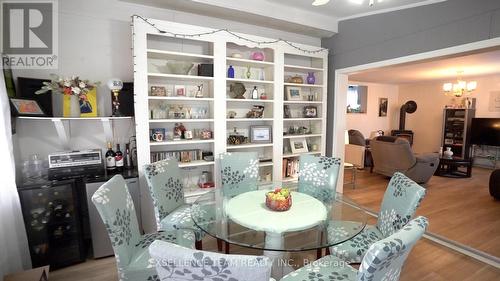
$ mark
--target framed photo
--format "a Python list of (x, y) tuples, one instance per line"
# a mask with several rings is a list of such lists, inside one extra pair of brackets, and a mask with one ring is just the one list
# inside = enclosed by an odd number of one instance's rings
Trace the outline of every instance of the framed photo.
[(301, 101), (302, 99), (301, 88), (299, 87), (287, 86), (286, 89), (286, 94), (287, 100), (294, 101), (292, 100)]
[(303, 114), (305, 118), (316, 118), (317, 116), (317, 107), (313, 106), (305, 106), (303, 110)]
[(184, 85), (175, 85), (174, 88), (174, 92), (175, 96), (186, 96), (186, 89)]
[(13, 98), (10, 99), (10, 100), (12, 107), (13, 112), (15, 115), (22, 116), (44, 116), (46, 115), (41, 108), (37, 101), (29, 99)]
[(387, 116), (388, 102), (388, 98), (379, 98), (379, 112), (378, 116), (381, 117), (385, 117)]
[(162, 86), (151, 86), (151, 96), (167, 96), (166, 88)]
[(292, 153), (299, 153), (308, 152), (308, 148), (306, 138), (294, 138), (290, 139), (290, 144)]
[(250, 126), (250, 143), (272, 143), (272, 126), (266, 125), (263, 125), (259, 126)]
[(291, 118), (291, 116), (290, 107), (288, 105), (284, 105), (284, 118)]

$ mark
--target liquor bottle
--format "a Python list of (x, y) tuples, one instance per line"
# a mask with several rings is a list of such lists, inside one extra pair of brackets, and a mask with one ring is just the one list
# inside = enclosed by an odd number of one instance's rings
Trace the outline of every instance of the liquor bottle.
[(109, 171), (114, 171), (116, 168), (116, 162), (115, 157), (116, 155), (112, 148), (111, 142), (108, 142), (107, 145), (108, 150), (105, 155), (106, 161), (106, 169)]
[(124, 160), (124, 165), (126, 169), (131, 169), (132, 167), (130, 151), (130, 144), (128, 143), (125, 144), (126, 146)]
[(251, 96), (252, 96), (252, 99), (259, 99), (258, 91), (256, 86), (253, 87), (255, 88), (253, 88)]
[(124, 161), (123, 154), (120, 149), (120, 144), (117, 144), (116, 147), (115, 158), (116, 168), (118, 171), (122, 171), (124, 166)]

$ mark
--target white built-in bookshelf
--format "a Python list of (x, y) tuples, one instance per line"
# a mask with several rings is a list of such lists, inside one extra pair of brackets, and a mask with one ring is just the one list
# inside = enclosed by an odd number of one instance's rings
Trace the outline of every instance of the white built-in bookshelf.
[[(260, 181), (296, 180), (296, 174), (286, 174), (286, 166), (304, 153), (324, 155), (325, 149), (328, 51), (309, 53), (296, 49), (281, 41), (273, 44), (258, 44), (221, 32), (190, 38), (160, 32), (139, 18), (133, 19), (134, 46), (135, 116), (137, 137), (139, 172), (142, 177), (142, 166), (154, 160), (151, 153), (165, 156), (176, 151), (199, 151), (201, 157), (211, 153), (215, 159), (191, 156), (190, 159), (180, 159), (180, 166), (185, 172), (185, 195), (192, 200), (208, 190), (197, 188), (198, 179), (203, 171), (209, 171), (217, 188), (220, 184), (217, 155), (223, 152), (256, 151), (261, 159), (259, 166)], [(228, 136), (235, 135), (250, 138), (250, 126), (271, 126), (272, 140), (266, 143), (247, 142), (240, 144), (228, 143)], [(214, 31), (207, 28), (157, 20), (148, 20), (158, 27), (180, 34), (194, 34)], [(194, 65), (189, 73), (174, 72), (166, 65), (168, 61), (188, 62)], [(192, 139), (173, 140), (175, 123), (182, 123), (187, 131), (191, 131)], [(213, 64), (213, 76), (198, 76), (198, 64)], [(152, 140), (150, 130), (165, 130), (164, 138), (160, 141)], [(247, 113), (255, 107), (264, 112), (259, 118), (247, 118)], [(306, 145), (304, 151), (293, 151), (290, 146), (303, 141)], [(270, 41), (271, 39), (256, 36), (239, 34), (243, 37), (259, 41)], [(242, 86), (246, 89), (242, 97), (229, 89)], [(251, 55), (255, 52), (262, 52), (264, 60), (252, 60)], [(315, 84), (307, 84), (308, 73), (314, 73)], [(203, 130), (212, 132), (212, 138), (202, 138), (200, 134)], [(292, 83), (290, 77), (301, 76), (303, 83)], [(315, 50), (319, 47), (295, 44), (305, 50)], [(259, 97), (253, 100), (251, 93), (255, 86)], [(305, 107), (317, 113), (310, 116), (305, 115)], [(230, 65), (234, 70), (234, 77), (227, 77)], [(202, 96), (196, 97), (196, 92), (202, 84)], [(294, 90), (294, 98), (289, 98), (289, 89)], [(157, 87), (154, 92), (150, 87)]]

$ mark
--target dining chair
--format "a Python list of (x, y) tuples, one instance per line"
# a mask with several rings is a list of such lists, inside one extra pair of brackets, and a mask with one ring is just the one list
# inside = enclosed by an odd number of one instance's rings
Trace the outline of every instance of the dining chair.
[(266, 281), (270, 280), (272, 264), (271, 260), (267, 257), (263, 256), (239, 255), (229, 255), (190, 249), (171, 243), (160, 241), (155, 241), (150, 245), (149, 250), (151, 256), (156, 262), (156, 269), (160, 280), (164, 281), (191, 280), (211, 280), (228, 281), (232, 280), (247, 281)]
[[(245, 192), (257, 190), (258, 188), (259, 164), (258, 154), (255, 152), (228, 152), (219, 154), (219, 160), (222, 185), (222, 193), (225, 198), (231, 198)], [(225, 253), (229, 255), (229, 243), (225, 241)], [(222, 251), (222, 242), (219, 238), (217, 241), (219, 251)]]
[(300, 192), (308, 194), (321, 201), (324, 203), (331, 203), (335, 198), (337, 181), (339, 173), (341, 162), (340, 158), (310, 155), (300, 155), (299, 162), (299, 167), (298, 190)]
[[(396, 172), (391, 179), (385, 192), (376, 225), (367, 225), (362, 232), (353, 238), (345, 242), (332, 247), (330, 249), (331, 254), (350, 263), (360, 263), (370, 245), (391, 235), (406, 225), (414, 215), (416, 210), (425, 196), (426, 190), (402, 173)], [(346, 229), (358, 223), (355, 222), (349, 222), (333, 222), (328, 225), (328, 239), (342, 240), (342, 236)]]
[(288, 281), (334, 280), (359, 281), (364, 281), (387, 280), (395, 281), (399, 280), (402, 268), (409, 254), (414, 246), (423, 235), (428, 225), (428, 221), (425, 217), (419, 216), (411, 221), (402, 228), (387, 237), (380, 240), (371, 245), (364, 256), (358, 270), (337, 257), (330, 255), (315, 261), (283, 277), (281, 280)]
[(255, 152), (228, 152), (219, 154), (220, 163), (222, 186), (222, 192), (224, 196), (230, 198), (245, 192), (256, 190), (258, 189), (259, 163), (258, 154)]
[(193, 231), (195, 234), (196, 248), (201, 249), (204, 232), (195, 225), (191, 217), (191, 205), (185, 203), (182, 172), (176, 159), (168, 159), (144, 165), (144, 172), (153, 202), (156, 221), (158, 230), (166, 230), (187, 229)]
[(103, 221), (108, 233), (115, 255), (117, 266), (119, 280), (143, 281), (158, 280), (156, 272), (152, 263), (148, 250), (149, 245), (156, 240), (160, 240), (172, 242), (187, 247), (194, 247), (194, 235), (192, 231), (182, 230), (168, 231), (141, 235), (136, 215), (134, 204), (129, 192), (124, 178), (120, 175), (116, 175), (104, 184), (96, 191), (92, 197), (92, 201), (96, 207)]

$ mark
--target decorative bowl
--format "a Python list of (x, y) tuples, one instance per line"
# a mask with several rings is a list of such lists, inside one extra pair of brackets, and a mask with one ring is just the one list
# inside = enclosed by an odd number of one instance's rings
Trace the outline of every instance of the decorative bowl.
[(194, 64), (190, 62), (180, 61), (168, 61), (166, 64), (166, 68), (168, 72), (168, 73), (180, 75), (186, 75), (190, 72), (194, 65)]
[(266, 206), (270, 209), (274, 211), (286, 211), (290, 209), (292, 205), (292, 197), (290, 191), (287, 189), (285, 189), (278, 188), (273, 191), (266, 193)]
[(253, 52), (251, 56), (252, 61), (253, 60), (260, 61), (264, 61), (265, 57), (263, 52)]

